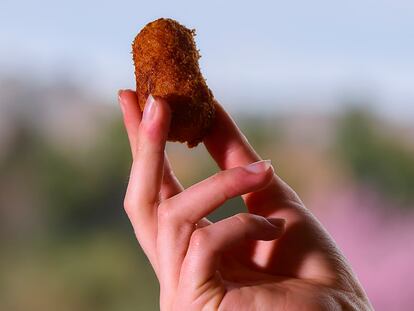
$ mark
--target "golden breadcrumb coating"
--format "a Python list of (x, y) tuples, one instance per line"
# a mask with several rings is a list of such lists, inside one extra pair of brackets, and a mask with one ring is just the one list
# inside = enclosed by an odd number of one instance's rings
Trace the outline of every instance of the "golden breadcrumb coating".
[(140, 108), (144, 109), (147, 97), (151, 94), (155, 97), (161, 97), (169, 103), (172, 113), (171, 125), (167, 140), (173, 141), (186, 142), (189, 147), (196, 146), (203, 138), (208, 131), (213, 121), (215, 113), (214, 97), (200, 71), (198, 60), (200, 55), (194, 42), (195, 30), (191, 30), (171, 19), (161, 18), (147, 24), (136, 37), (132, 45), (133, 58), (135, 67), (136, 85), (136, 91)]

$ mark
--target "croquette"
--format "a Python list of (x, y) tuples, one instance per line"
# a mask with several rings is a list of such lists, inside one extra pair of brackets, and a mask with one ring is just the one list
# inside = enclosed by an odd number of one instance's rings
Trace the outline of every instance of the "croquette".
[(201, 73), (198, 62), (200, 55), (194, 42), (195, 30), (191, 30), (171, 19), (161, 18), (147, 24), (138, 34), (132, 44), (132, 50), (136, 80), (136, 91), (140, 108), (143, 111), (147, 98), (150, 94), (164, 99), (169, 103), (172, 114), (171, 124), (168, 136), (169, 141), (187, 142), (188, 147), (195, 147), (208, 132), (213, 122), (215, 114), (215, 107), (213, 95)]

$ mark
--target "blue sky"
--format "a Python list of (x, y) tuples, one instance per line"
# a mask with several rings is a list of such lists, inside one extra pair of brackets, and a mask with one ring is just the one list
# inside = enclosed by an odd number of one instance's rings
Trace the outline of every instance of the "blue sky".
[(202, 53), (201, 66), (210, 86), (219, 100), (231, 103), (235, 109), (249, 109), (246, 102), (254, 102), (256, 107), (267, 109), (276, 104), (282, 109), (309, 107), (334, 110), (338, 108), (338, 98), (349, 93), (362, 94), (375, 99), (379, 110), (401, 115), (414, 114), (414, 1), (390, 0), (365, 1), (361, 0), (335, 1), (184, 1), (57, 1), (43, 0), (37, 1), (1, 0), (0, 5), (0, 65), (4, 72), (11, 71), (15, 73), (23, 68), (28, 68), (30, 73), (43, 79), (53, 78), (56, 73), (64, 73), (98, 91), (105, 96), (113, 96), (115, 89), (134, 86), (133, 70), (130, 52), (130, 44), (138, 30), (148, 22), (159, 17), (172, 17), (189, 27), (197, 29), (197, 44)]

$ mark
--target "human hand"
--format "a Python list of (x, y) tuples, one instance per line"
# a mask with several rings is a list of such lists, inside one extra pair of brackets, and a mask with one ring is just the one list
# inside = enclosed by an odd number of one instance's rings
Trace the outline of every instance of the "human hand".
[[(130, 179), (124, 203), (125, 209), (133, 226), (138, 240), (149, 259), (160, 283), (160, 306), (163, 310), (368, 310), (372, 308), (363, 290), (351, 269), (331, 238), (312, 214), (305, 207), (294, 191), (275, 174), (269, 162), (261, 161), (227, 113), (218, 104), (216, 121), (211, 132), (204, 140), (204, 144), (222, 171), (211, 177), (184, 190), (174, 175), (164, 151), (170, 120), (170, 111), (167, 103), (160, 99), (154, 100), (150, 97), (142, 117), (134, 91), (121, 91), (119, 97), (133, 157)], [(212, 224), (205, 217), (228, 199), (241, 195), (249, 211)]]

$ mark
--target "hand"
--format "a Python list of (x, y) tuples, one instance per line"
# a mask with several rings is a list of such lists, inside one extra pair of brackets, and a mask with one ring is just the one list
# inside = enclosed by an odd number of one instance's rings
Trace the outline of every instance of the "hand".
[[(261, 161), (237, 127), (221, 106), (217, 104), (216, 121), (210, 134), (204, 139), (204, 145), (223, 171), (184, 190), (174, 175), (164, 151), (170, 120), (170, 112), (168, 104), (162, 100), (149, 97), (143, 116), (139, 109), (135, 93), (131, 91), (121, 91), (119, 97), (133, 157), (130, 179), (124, 205), (139, 242), (148, 257), (160, 283), (160, 306), (162, 310), (372, 310), (369, 301), (345, 259), (327, 232), (303, 204), (294, 191), (275, 174), (269, 162)], [(214, 223), (209, 222), (205, 217), (228, 199), (241, 195), (249, 211)]]

